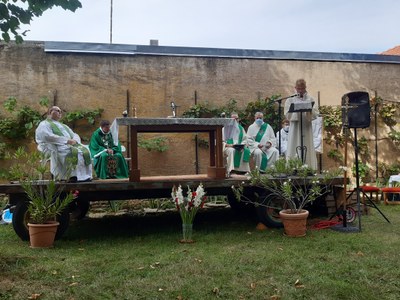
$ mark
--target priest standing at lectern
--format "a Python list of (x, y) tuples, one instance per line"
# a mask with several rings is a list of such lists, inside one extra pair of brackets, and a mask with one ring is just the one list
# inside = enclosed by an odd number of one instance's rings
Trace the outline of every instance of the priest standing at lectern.
[[(307, 94), (306, 87), (306, 83), (304, 79), (297, 79), (295, 87), (298, 96), (287, 99), (285, 103), (284, 112), (285, 116), (290, 122), (290, 127), (288, 140), (286, 159), (297, 158), (304, 160), (302, 162), (317, 171), (317, 159), (313, 141), (312, 120), (318, 117), (319, 113), (318, 105), (312, 97)], [(301, 104), (306, 104), (311, 102), (312, 109), (310, 111), (302, 112), (289, 112), (291, 109), (291, 105), (299, 103), (300, 108), (304, 106)]]

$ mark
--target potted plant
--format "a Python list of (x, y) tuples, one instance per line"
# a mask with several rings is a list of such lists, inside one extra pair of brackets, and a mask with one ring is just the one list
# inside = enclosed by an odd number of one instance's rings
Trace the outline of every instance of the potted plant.
[(52, 247), (59, 223), (57, 219), (77, 197), (79, 191), (69, 192), (65, 192), (65, 184), (54, 179), (44, 179), (47, 171), (47, 167), (44, 162), (48, 159), (41, 152), (28, 153), (21, 146), (11, 157), (18, 162), (11, 167), (10, 176), (18, 181), (25, 192), (28, 202), (25, 217), (28, 223), (29, 236), (31, 248), (43, 248)]
[[(259, 191), (255, 200), (244, 193), (244, 186), (233, 187), (237, 199), (244, 202), (255, 204), (269, 219), (268, 226), (279, 227), (282, 223), (287, 236), (306, 236), (306, 223), (309, 213), (304, 207), (311, 203), (321, 196), (328, 192), (330, 188), (331, 181), (340, 174), (341, 170), (316, 174), (316, 171), (303, 164), (297, 159), (289, 159), (281, 158), (276, 162), (275, 167), (268, 169), (266, 174), (261, 174), (257, 169), (250, 173), (250, 185)], [(295, 221), (296, 225), (290, 225)]]
[(29, 200), (28, 207), (29, 222), (28, 224), (30, 239), (30, 244), (32, 248), (45, 248), (52, 247), (53, 245), (59, 222), (56, 221), (56, 217), (60, 215), (77, 196), (76, 193), (69, 192), (65, 193), (62, 189), (54, 180), (50, 180), (44, 185), (39, 181), (25, 181), (20, 183), (24, 189)]

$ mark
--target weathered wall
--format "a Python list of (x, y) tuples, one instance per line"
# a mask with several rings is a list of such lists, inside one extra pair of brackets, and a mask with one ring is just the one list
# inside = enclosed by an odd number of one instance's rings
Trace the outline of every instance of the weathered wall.
[[(18, 100), (31, 105), (36, 105), (40, 96), (47, 96), (66, 111), (79, 109), (100, 107), (104, 109), (103, 117), (111, 120), (118, 116), (126, 109), (127, 95), (128, 90), (131, 101), (131, 107), (136, 107), (138, 117), (165, 117), (171, 114), (170, 102), (174, 101), (178, 106), (178, 115), (194, 104), (194, 92), (197, 91), (198, 104), (206, 101), (220, 106), (233, 97), (241, 107), (248, 102), (274, 94), (289, 95), (293, 93), (295, 80), (299, 78), (307, 79), (309, 93), (316, 98), (319, 92), (322, 105), (338, 105), (343, 94), (352, 91), (360, 90), (372, 93), (376, 90), (383, 99), (400, 102), (400, 64), (301, 61), (287, 60), (245, 59), (169, 56), (159, 56), (62, 53), (45, 53), (42, 42), (28, 42), (21, 45), (0, 45), (0, 99), (3, 100), (10, 96), (15, 96)], [(171, 142), (168, 154), (140, 153), (146, 157), (141, 166), (143, 174), (179, 174), (193, 167), (194, 154), (192, 135), (182, 140), (178, 139)], [(207, 151), (202, 150), (200, 154), (203, 161), (207, 161)]]

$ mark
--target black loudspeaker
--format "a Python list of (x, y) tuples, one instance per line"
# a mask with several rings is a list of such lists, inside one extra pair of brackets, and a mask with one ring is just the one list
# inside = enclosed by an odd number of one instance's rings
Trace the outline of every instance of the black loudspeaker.
[(352, 128), (366, 128), (370, 126), (371, 117), (370, 116), (370, 111), (371, 111), (369, 99), (369, 93), (360, 91), (358, 92), (351, 92), (343, 95), (342, 100), (342, 117), (343, 127)]

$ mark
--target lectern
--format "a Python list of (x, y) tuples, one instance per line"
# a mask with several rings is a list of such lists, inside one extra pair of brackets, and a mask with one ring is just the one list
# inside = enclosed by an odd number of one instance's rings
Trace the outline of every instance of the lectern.
[[(313, 101), (304, 101), (300, 102), (292, 103), (289, 108), (289, 113), (299, 113), (300, 117), (300, 125), (301, 141), (301, 145), (296, 147), (296, 152), (297, 156), (301, 158), (302, 163), (304, 164), (306, 160), (307, 151), (307, 147), (304, 144), (303, 123), (302, 118), (303, 112), (311, 112), (313, 107), (314, 103)], [(300, 151), (300, 156), (299, 154)]]

